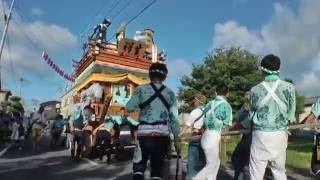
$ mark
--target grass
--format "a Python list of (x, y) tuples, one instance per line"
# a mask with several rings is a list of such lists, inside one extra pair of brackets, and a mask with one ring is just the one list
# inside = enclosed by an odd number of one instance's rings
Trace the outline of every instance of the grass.
[(309, 174), (310, 170), (311, 156), (312, 156), (313, 142), (312, 140), (296, 139), (289, 139), (288, 147), (287, 152), (287, 160), (286, 165), (294, 171), (297, 172), (304, 174)]
[[(289, 171), (292, 171), (303, 174), (309, 174), (310, 170), (311, 157), (312, 153), (313, 145), (313, 140), (297, 139), (289, 139), (287, 153), (287, 159), (286, 164)], [(221, 164), (225, 166), (231, 166), (230, 163), (232, 153), (241, 137), (237, 136), (233, 136), (228, 139), (223, 140), (221, 144), (221, 152), (220, 154)], [(188, 149), (188, 145), (185, 141), (182, 146), (182, 155), (185, 159), (187, 157)]]

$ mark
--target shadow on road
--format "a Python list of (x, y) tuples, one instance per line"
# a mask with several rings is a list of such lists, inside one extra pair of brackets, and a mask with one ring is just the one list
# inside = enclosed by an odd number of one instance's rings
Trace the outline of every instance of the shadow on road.
[(116, 167), (111, 165), (109, 167), (106, 164), (93, 166), (83, 161), (77, 162), (72, 161), (69, 157), (65, 156), (66, 157), (56, 157), (52, 158), (27, 160), (24, 161), (0, 163), (0, 174), (1, 180), (13, 180), (30, 179), (35, 180), (42, 179), (49, 180), (60, 180), (93, 179), (112, 179), (116, 176), (124, 172), (127, 167), (126, 165)]
[(22, 149), (19, 149), (19, 145), (15, 144), (5, 153), (0, 157), (2, 158), (9, 159), (20, 158), (29, 157), (31, 156), (43, 154), (49, 152), (55, 152), (63, 150), (65, 150), (65, 149), (61, 144), (53, 147), (50, 147), (50, 137), (46, 136), (45, 136), (40, 140), (40, 144), (39, 148), (35, 151), (33, 149), (32, 145), (31, 138), (28, 138), (23, 141), (21, 145)]

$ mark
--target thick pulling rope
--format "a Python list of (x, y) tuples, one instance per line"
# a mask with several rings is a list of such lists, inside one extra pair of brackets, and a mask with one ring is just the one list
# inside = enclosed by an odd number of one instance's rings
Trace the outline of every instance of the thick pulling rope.
[[(311, 124), (301, 124), (288, 126), (288, 130), (293, 130), (305, 128), (309, 128), (320, 127), (320, 123), (313, 123)], [(222, 132), (221, 135), (223, 136), (236, 135), (245, 133), (249, 133), (249, 130), (247, 129), (243, 129), (234, 131)]]
[[(288, 131), (293, 130), (305, 128), (311, 128), (320, 127), (320, 123), (312, 123), (310, 124), (301, 124), (288, 126)], [(223, 132), (222, 131), (221, 136), (225, 136), (236, 135), (248, 133), (251, 131), (247, 129), (240, 129), (242, 130), (229, 131)], [(189, 139), (192, 137), (189, 137), (185, 138), (181, 138), (181, 141), (191, 140)]]

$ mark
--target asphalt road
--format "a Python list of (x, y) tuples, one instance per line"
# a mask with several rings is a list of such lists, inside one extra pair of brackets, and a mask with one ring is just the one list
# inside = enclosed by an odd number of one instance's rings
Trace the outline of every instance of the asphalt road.
[[(132, 165), (131, 161), (132, 153), (124, 153), (122, 157), (115, 159), (113, 163), (109, 164), (104, 163), (100, 163), (96, 160), (83, 159), (78, 162), (71, 160), (67, 149), (61, 147), (50, 148), (49, 144), (50, 140), (48, 137), (43, 137), (39, 150), (35, 152), (32, 151), (32, 146), (30, 140), (26, 140), (22, 145), (21, 151), (17, 146), (10, 144), (5, 146), (0, 146), (0, 180), (104, 180), (108, 179), (117, 180), (131, 180)], [(176, 159), (172, 159), (171, 161), (167, 161), (166, 169), (167, 179), (174, 179)], [(219, 172), (217, 180), (232, 180), (233, 171), (222, 167)], [(293, 174), (287, 179), (298, 180), (311, 179), (297, 174)], [(150, 174), (146, 171), (146, 178)]]

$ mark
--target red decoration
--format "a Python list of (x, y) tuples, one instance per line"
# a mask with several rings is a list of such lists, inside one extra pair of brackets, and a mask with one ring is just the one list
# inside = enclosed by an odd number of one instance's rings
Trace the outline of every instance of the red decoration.
[(137, 55), (134, 55), (135, 60), (139, 60), (140, 58), (139, 54), (135, 54)]
[(121, 53), (120, 51), (120, 56), (124, 56), (124, 57), (128, 56), (128, 53), (126, 51), (122, 51)]
[(60, 69), (60, 67), (54, 63), (53, 62), (49, 56), (48, 56), (47, 52), (44, 51), (42, 54), (42, 57), (53, 70), (58, 74), (65, 79), (70, 81), (73, 82), (76, 80), (67, 74), (65, 73), (64, 72), (64, 71)]

